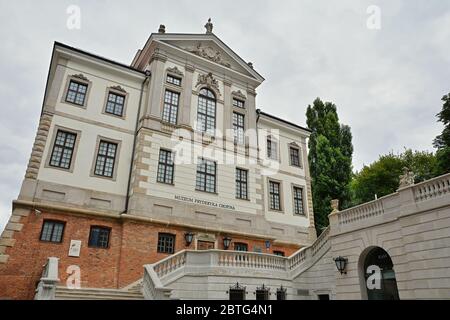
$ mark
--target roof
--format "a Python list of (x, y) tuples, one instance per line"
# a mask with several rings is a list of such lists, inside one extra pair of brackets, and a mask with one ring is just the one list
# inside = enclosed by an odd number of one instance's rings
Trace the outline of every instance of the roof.
[(98, 55), (78, 48), (73, 47), (63, 43), (56, 41), (54, 43), (54, 48), (59, 47), (65, 48), (75, 52), (89, 56), (120, 67), (125, 68), (129, 70), (134, 71), (143, 75), (145, 75), (145, 72), (137, 69), (130, 66)]
[(148, 46), (151, 41), (155, 39), (158, 40), (166, 38), (175, 37), (201, 37), (206, 39), (215, 40), (217, 45), (221, 46), (225, 49), (229, 51), (229, 54), (235, 58), (237, 62), (241, 64), (243, 68), (247, 70), (251, 74), (257, 78), (259, 78), (259, 81), (262, 82), (266, 79), (252, 67), (250, 67), (246, 61), (242, 58), (232, 49), (216, 35), (213, 33), (151, 33), (151, 34), (142, 48), (135, 58), (135, 62), (140, 59), (141, 54), (145, 51), (144, 49)]
[(262, 115), (268, 117), (272, 119), (289, 125), (308, 132), (312, 132), (313, 131), (309, 129), (296, 124), (280, 118), (264, 112), (259, 109), (256, 110), (256, 111), (258, 115)]

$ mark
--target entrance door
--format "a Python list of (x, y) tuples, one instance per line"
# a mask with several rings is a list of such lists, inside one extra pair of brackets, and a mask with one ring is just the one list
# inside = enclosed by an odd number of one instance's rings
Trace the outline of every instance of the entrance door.
[(376, 247), (370, 250), (365, 259), (364, 266), (364, 270), (367, 292), (367, 296), (369, 300), (399, 300), (399, 296), (398, 291), (395, 274), (392, 261), (388, 253), (383, 249), (379, 247)]
[(204, 241), (199, 240), (197, 243), (197, 250), (210, 250), (215, 248), (215, 244), (214, 242)]

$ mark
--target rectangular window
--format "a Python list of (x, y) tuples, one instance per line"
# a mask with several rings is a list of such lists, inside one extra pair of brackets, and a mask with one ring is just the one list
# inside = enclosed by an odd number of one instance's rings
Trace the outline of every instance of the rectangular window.
[(167, 83), (173, 84), (179, 86), (181, 86), (181, 78), (175, 77), (171, 75), (167, 75), (167, 80), (166, 78)]
[(241, 251), (245, 252), (248, 251), (248, 245), (245, 243), (234, 243), (234, 250), (237, 251)]
[(216, 192), (216, 163), (213, 161), (200, 158), (197, 166), (196, 186), (196, 190), (214, 193)]
[(163, 121), (173, 124), (177, 124), (177, 117), (179, 101), (180, 94), (172, 91), (166, 90), (165, 93), (164, 106), (163, 113), (162, 117)]
[(300, 167), (300, 162), (299, 149), (297, 148), (290, 147), (290, 163), (293, 167), (294, 166)]
[(243, 115), (239, 113), (233, 112), (233, 124), (234, 138), (234, 142), (236, 143), (243, 144), (244, 142), (244, 133), (245, 129), (244, 120), (244, 115)]
[(92, 226), (90, 230), (89, 243), (88, 241), (89, 247), (102, 248), (108, 248), (109, 246), (109, 241), (111, 229), (107, 227), (104, 227)]
[(286, 254), (282, 251), (274, 251), (273, 254), (275, 255), (284, 257), (285, 255)]
[(62, 241), (63, 233), (65, 225), (65, 223), (56, 221), (44, 220), (43, 226), (42, 227), (40, 239), (41, 241), (50, 242), (61, 243)]
[(303, 189), (299, 187), (293, 187), (294, 205), (294, 213), (300, 215), (304, 215), (303, 198)]
[(87, 91), (87, 85), (82, 83), (77, 82), (73, 80), (70, 80), (70, 81), (66, 97), (66, 101), (72, 103), (82, 106), (84, 105), (86, 95)]
[(50, 166), (57, 167), (65, 169), (69, 169), (70, 168), (76, 140), (76, 134), (59, 130), (58, 130), (53, 148), (51, 157), (50, 162)]
[(278, 145), (276, 141), (270, 136), (267, 139), (267, 156), (269, 159), (276, 160), (278, 159), (277, 154)]
[(118, 144), (110, 142), (101, 140), (99, 146), (96, 162), (95, 171), (95, 175), (107, 177), (113, 178), (115, 160)]
[(243, 169), (237, 168), (236, 169), (236, 196), (238, 199), (242, 199), (247, 200), (248, 198), (248, 184), (247, 186), (248, 171)]
[(125, 96), (121, 95), (111, 92), (108, 93), (108, 98), (105, 110), (106, 113), (115, 115), (121, 117), (123, 116), (124, 106), (125, 100)]
[(245, 108), (245, 104), (244, 101), (237, 99), (234, 98), (233, 101), (233, 106), (236, 107), (244, 109)]
[(280, 211), (281, 210), (280, 197), (280, 183), (272, 181), (269, 181), (269, 199), (270, 209), (272, 210), (276, 210)]
[(173, 184), (174, 166), (173, 153), (170, 151), (161, 149), (160, 151), (159, 158), (158, 170), (157, 179), (158, 182), (169, 184)]
[(246, 296), (245, 288), (230, 288), (229, 293), (229, 300), (232, 301), (234, 300), (237, 301), (245, 300)]
[(157, 252), (162, 253), (172, 254), (174, 253), (175, 243), (175, 235), (171, 234), (162, 233), (158, 234), (158, 241)]

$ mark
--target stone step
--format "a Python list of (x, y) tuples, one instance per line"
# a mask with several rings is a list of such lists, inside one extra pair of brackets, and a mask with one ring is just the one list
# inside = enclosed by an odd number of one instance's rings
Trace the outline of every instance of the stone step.
[(139, 292), (132, 292), (123, 290), (115, 289), (88, 288), (76, 289), (70, 289), (63, 287), (56, 287), (55, 300), (142, 300), (144, 299), (143, 295)]

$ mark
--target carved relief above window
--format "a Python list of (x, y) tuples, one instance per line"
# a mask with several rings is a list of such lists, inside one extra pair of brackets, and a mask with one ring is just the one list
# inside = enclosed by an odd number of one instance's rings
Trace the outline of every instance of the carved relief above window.
[(87, 80), (89, 79), (82, 74), (76, 74), (71, 76), (74, 78), (77, 78), (85, 81), (89, 81)]
[(215, 62), (226, 67), (231, 68), (231, 64), (225, 60), (222, 56), (222, 55), (221, 51), (215, 49), (209, 46), (203, 46), (199, 43), (196, 47), (186, 49), (190, 52), (214, 62)]
[(219, 85), (218, 81), (213, 77), (212, 73), (209, 73), (206, 75), (199, 74), (196, 86), (205, 85), (209, 88), (213, 89), (216, 93), (220, 94)]
[(233, 97), (238, 99), (241, 100), (245, 101), (246, 100), (246, 96), (240, 91), (242, 90), (237, 90), (239, 91), (233, 91), (232, 94)]
[(172, 67), (174, 68), (167, 68), (167, 73), (180, 76), (181, 77), (183, 76), (183, 72), (178, 69), (177, 66)]
[(124, 88), (119, 85), (115, 86), (111, 86), (110, 88), (124, 93), (128, 93), (127, 92)]

